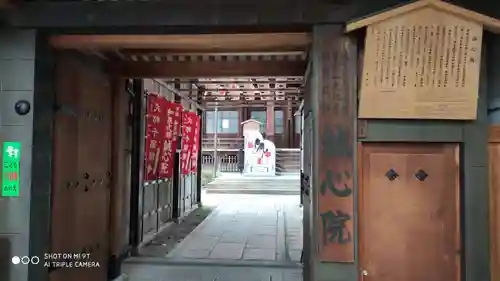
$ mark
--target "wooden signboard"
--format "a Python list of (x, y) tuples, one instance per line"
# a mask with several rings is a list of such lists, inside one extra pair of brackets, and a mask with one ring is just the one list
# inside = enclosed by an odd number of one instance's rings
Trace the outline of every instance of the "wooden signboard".
[(367, 26), (361, 86), (359, 114), (359, 118), (412, 119), (441, 119), (472, 120), (476, 119), (483, 29), (487, 24), (498, 28), (498, 21), (438, 0), (422, 0), (348, 25), (348, 31)]

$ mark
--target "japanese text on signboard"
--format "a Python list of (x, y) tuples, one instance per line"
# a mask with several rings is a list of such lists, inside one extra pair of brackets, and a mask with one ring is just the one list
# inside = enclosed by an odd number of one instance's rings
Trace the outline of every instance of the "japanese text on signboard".
[(158, 176), (163, 179), (172, 177), (173, 173), (174, 157), (176, 152), (177, 142), (179, 134), (179, 130), (181, 121), (181, 117), (182, 109), (181, 105), (174, 102), (166, 101), (166, 125), (162, 142), (163, 142), (160, 159)]
[(167, 101), (163, 98), (155, 94), (149, 94), (147, 97), (146, 132), (145, 149), (145, 166), (144, 181), (150, 181), (158, 178), (158, 170), (161, 150), (163, 145), (162, 141), (165, 134), (166, 116), (166, 111)]
[(194, 126), (193, 139), (192, 154), (191, 167), (191, 171), (196, 173), (198, 165), (197, 166), (199, 147), (200, 143), (199, 139), (200, 133), (200, 116), (194, 114)]
[(181, 170), (183, 175), (189, 174), (190, 170), (192, 157), (191, 157), (194, 135), (194, 120), (192, 112), (183, 112), (182, 119), (182, 135), (181, 158)]

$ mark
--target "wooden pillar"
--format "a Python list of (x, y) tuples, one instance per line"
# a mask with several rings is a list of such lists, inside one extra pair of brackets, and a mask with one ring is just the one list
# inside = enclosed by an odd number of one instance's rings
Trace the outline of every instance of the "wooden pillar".
[(237, 136), (238, 138), (242, 137), (243, 132), (242, 128), (241, 123), (242, 122), (246, 120), (245, 115), (246, 108), (244, 107), (240, 107), (238, 110), (238, 131)]
[(131, 211), (131, 184), (132, 148), (132, 134), (133, 126), (130, 122), (133, 112), (130, 108), (129, 104), (134, 98), (131, 87), (132, 80), (127, 79), (115, 74), (110, 74), (110, 81), (113, 97), (113, 125), (112, 148), (113, 152), (112, 161), (112, 179), (110, 207), (110, 229), (111, 233), (109, 242), (111, 251), (108, 263), (108, 276), (112, 279), (117, 278), (121, 272), (121, 265), (123, 261), (131, 253), (130, 242), (130, 219), (128, 215)]
[(266, 108), (266, 133), (267, 137), (266, 138), (273, 140), (275, 132), (274, 123), (274, 108), (275, 110), (274, 102), (268, 102)]
[[(55, 53), (49, 43), (49, 35), (38, 30), (33, 33), (35, 41), (25, 39), (30, 37), (16, 37), (24, 32), (20, 30), (12, 30), (8, 38), (9, 44), (18, 48), (2, 48), (2, 51), (10, 50), (17, 53), (7, 54), (2, 52), (2, 57), (10, 57), (10, 61), (4, 60), (1, 68), (8, 69), (11, 64), (19, 66), (17, 59), (19, 52), (31, 49), (35, 51), (34, 76), (32, 111), (33, 124), (32, 147), (23, 149), (32, 151), (31, 169), (25, 173), (24, 178), (31, 173), (31, 188), (31, 201), (29, 207), (29, 218), (24, 214), (21, 218), (29, 221), (29, 241), (19, 240), (29, 244), (29, 256), (41, 256), (45, 253), (51, 252), (51, 218), (53, 178), (54, 137), (54, 118), (58, 115), (54, 109), (56, 102), (56, 87), (57, 77), (54, 68), (56, 64)], [(5, 258), (5, 262), (0, 262), (1, 271), (0, 279), (7, 280), (16, 274), (24, 274), (24, 270), (28, 271), (28, 281), (49, 281), (49, 268), (44, 266), (30, 265), (23, 269), (19, 269), (20, 265), (12, 265), (9, 260)], [(14, 254), (13, 250), (20, 246), (12, 244), (17, 235), (4, 235), (0, 240), (0, 247), (5, 255)], [(22, 203), (18, 200), (25, 200), (29, 198), (5, 199), (0, 204), (5, 213), (20, 207)], [(25, 83), (33, 83), (24, 76), (18, 78)], [(25, 49), (24, 44), (36, 44), (36, 48), (30, 47)], [(19, 73), (33, 73), (18, 67)], [(24, 136), (29, 136), (27, 129), (20, 129)], [(5, 129), (2, 133), (2, 140), (7, 141)], [(2, 102), (6, 102), (6, 93), (2, 92)], [(29, 66), (29, 60), (24, 59), (23, 65)], [(22, 38), (21, 43), (13, 43), (18, 38)], [(18, 130), (16, 125), (10, 127), (14, 130)], [(31, 152), (26, 151), (25, 157)], [(9, 103), (2, 106), (11, 106)], [(10, 216), (17, 215), (11, 212)], [(4, 230), (9, 228), (4, 225)], [(32, 31), (26, 31), (27, 35)], [(26, 158), (26, 162), (31, 161)]]
[[(490, 240), (489, 249), (490, 247), (490, 259), (491, 281), (500, 281), (500, 176), (498, 172), (500, 168), (500, 81), (497, 79), (488, 79), (487, 83), (488, 112), (489, 130), (488, 143), (489, 195), (489, 206)], [(500, 36), (493, 36), (488, 42), (488, 59), (487, 72), (489, 77), (500, 77), (500, 71), (497, 66), (500, 61)]]
[(327, 279), (334, 271), (341, 275), (338, 279), (349, 280), (356, 280), (356, 272), (354, 264), (355, 256), (355, 218), (354, 198), (356, 123), (357, 63), (357, 48), (356, 41), (344, 33), (341, 25), (315, 26), (313, 30), (312, 79), (312, 87), (313, 135), (312, 186), (315, 190), (311, 192), (312, 200), (311, 212), (315, 218), (312, 222), (311, 251), (308, 256), (314, 259), (312, 274), (316, 276), (309, 280), (320, 280)]
[(286, 107), (284, 111), (284, 127), (285, 125), (284, 132), (285, 144), (287, 148), (291, 148), (294, 147), (294, 136), (293, 117), (292, 106), (291, 101), (288, 101)]
[(489, 196), (490, 200), (489, 203), (490, 225), (490, 238), (491, 280), (496, 281), (500, 280), (500, 177), (497, 172), (500, 167), (500, 125), (492, 125), (490, 128), (488, 149), (489, 163), (488, 165), (489, 169)]
[(144, 158), (144, 149), (145, 123), (146, 105), (144, 93), (143, 81), (140, 79), (133, 79), (132, 92), (134, 93), (133, 110), (133, 123), (132, 146), (132, 165), (131, 169), (132, 173), (131, 178), (131, 207), (130, 212), (131, 216), (130, 235), (130, 239), (134, 254), (137, 253), (139, 244), (142, 240), (142, 223), (143, 215), (142, 213), (144, 196), (143, 195), (144, 188), (143, 184)]
[[(203, 158), (202, 150), (203, 134), (205, 123), (205, 115), (203, 111), (201, 110), (197, 110), (197, 114), (200, 116), (199, 137), (198, 141), (199, 145), (198, 153), (197, 158), (197, 180), (196, 178), (197, 184), (197, 202), (198, 206), (201, 206), (202, 183), (202, 156)], [(199, 100), (201, 100), (201, 95), (199, 95)]]

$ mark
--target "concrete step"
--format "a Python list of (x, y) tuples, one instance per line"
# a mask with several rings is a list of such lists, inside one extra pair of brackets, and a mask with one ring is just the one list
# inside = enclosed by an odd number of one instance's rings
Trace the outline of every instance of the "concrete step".
[(271, 184), (266, 184), (262, 183), (260, 184), (256, 184), (234, 183), (224, 183), (220, 184), (220, 183), (206, 185), (206, 188), (213, 189), (238, 188), (236, 189), (250, 189), (267, 188), (271, 188), (286, 189), (291, 187), (300, 186), (300, 182), (289, 182), (291, 183)]
[(300, 164), (300, 159), (277, 159), (276, 163), (293, 163)]
[(278, 163), (276, 166), (282, 167), (287, 168), (285, 167), (296, 168), (296, 167), (300, 168), (300, 164), (298, 163)]
[(300, 185), (300, 181), (296, 180), (298, 181), (292, 181), (276, 183), (262, 182), (255, 184), (257, 183), (237, 182), (213, 182), (207, 185), (207, 187), (213, 188), (217, 188), (217, 187), (221, 188), (232, 187), (232, 186), (240, 188), (244, 188), (267, 187), (279, 187), (279, 188), (291, 186), (298, 186)]
[(206, 191), (207, 193), (216, 194), (259, 194), (282, 195), (300, 195), (300, 186), (296, 188), (284, 189), (247, 189), (231, 188), (217, 189), (213, 189), (207, 188)]
[(288, 170), (298, 172), (300, 169), (300, 165), (277, 165), (276, 168), (277, 172), (278, 171)]
[(244, 176), (240, 175), (230, 175), (218, 177), (213, 181), (205, 186), (206, 193), (237, 194), (264, 194), (287, 195), (296, 195), (300, 194), (300, 173), (288, 173), (281, 176), (252, 176), (248, 175)]
[[(265, 181), (257, 181), (253, 182), (243, 181), (219, 181), (215, 180), (208, 184), (209, 185), (232, 185), (253, 186), (262, 186), (260, 185), (269, 186), (277, 186), (294, 184), (298, 184), (300, 183), (300, 179), (296, 179), (298, 180), (289, 180), (277, 182)], [(299, 174), (297, 173), (290, 173), (290, 175), (295, 174)]]
[(278, 177), (274, 176), (266, 178), (260, 177), (254, 176), (256, 177), (249, 176), (238, 178), (234, 178), (229, 179), (223, 178), (215, 178), (213, 182), (218, 182), (229, 183), (234, 182), (255, 183), (269, 183), (278, 184), (284, 182), (292, 182), (297, 181), (297, 183), (300, 179), (300, 175), (295, 176), (297, 177)]

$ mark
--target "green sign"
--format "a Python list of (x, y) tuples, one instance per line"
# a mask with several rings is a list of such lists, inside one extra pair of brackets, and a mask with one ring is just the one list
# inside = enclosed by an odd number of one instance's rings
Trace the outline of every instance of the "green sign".
[(3, 158), (2, 169), (2, 196), (9, 197), (18, 197), (20, 192), (20, 168), (21, 150), (21, 146), (20, 142), (5, 142), (3, 145), (2, 160)]

